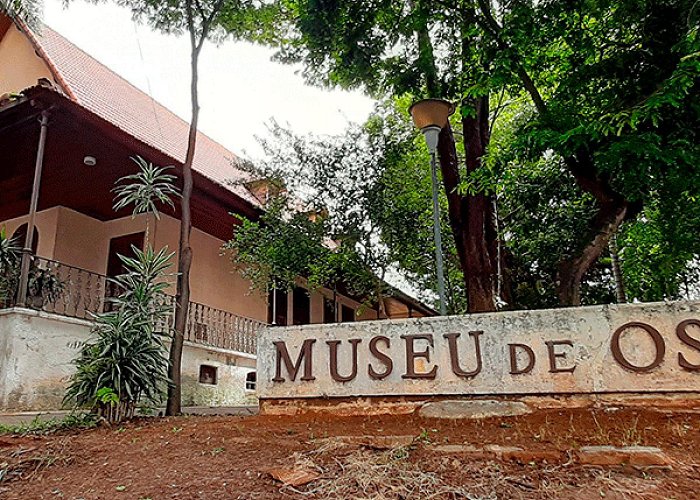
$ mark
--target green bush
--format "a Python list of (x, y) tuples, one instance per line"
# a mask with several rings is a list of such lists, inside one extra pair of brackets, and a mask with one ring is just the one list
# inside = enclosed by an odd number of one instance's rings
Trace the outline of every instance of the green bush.
[(91, 338), (82, 345), (75, 363), (77, 370), (71, 379), (65, 398), (65, 403), (82, 408), (89, 408), (112, 423), (132, 417), (139, 402), (159, 405), (168, 383), (167, 372), (168, 363), (158, 326), (166, 323), (171, 312), (164, 291), (168, 284), (165, 280), (172, 255), (164, 248), (157, 252), (150, 248), (144, 252), (134, 247), (135, 258), (120, 257), (128, 272), (110, 280), (121, 292), (118, 297), (110, 299), (114, 306), (112, 311), (96, 315)]

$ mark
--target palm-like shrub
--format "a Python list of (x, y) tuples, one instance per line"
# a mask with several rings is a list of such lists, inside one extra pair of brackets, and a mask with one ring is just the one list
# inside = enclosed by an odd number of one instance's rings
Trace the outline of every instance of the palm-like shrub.
[(21, 255), (21, 249), (15, 240), (7, 237), (6, 228), (2, 227), (0, 230), (0, 305), (5, 304), (15, 292), (19, 276), (19, 270)]
[(114, 310), (96, 315), (91, 338), (82, 345), (75, 363), (77, 370), (72, 377), (64, 401), (77, 407), (90, 408), (112, 423), (132, 417), (138, 404), (143, 402), (156, 405), (161, 403), (168, 383), (167, 372), (168, 362), (158, 327), (166, 324), (172, 311), (164, 291), (168, 284), (166, 280), (172, 254), (164, 248), (157, 252), (149, 248), (145, 252), (133, 247), (135, 258), (120, 257), (128, 272), (111, 280), (121, 292), (119, 296), (110, 299), (114, 305)]
[[(161, 217), (157, 204), (168, 206), (173, 209), (175, 208), (173, 198), (180, 197), (180, 192), (175, 185), (176, 177), (165, 172), (174, 168), (170, 166), (160, 167), (148, 162), (138, 155), (130, 159), (140, 168), (137, 173), (120, 178), (112, 190), (115, 194), (113, 209), (116, 211), (132, 205), (132, 217), (145, 213), (153, 214), (157, 220)], [(147, 220), (146, 239), (147, 245), (149, 240), (150, 225)]]

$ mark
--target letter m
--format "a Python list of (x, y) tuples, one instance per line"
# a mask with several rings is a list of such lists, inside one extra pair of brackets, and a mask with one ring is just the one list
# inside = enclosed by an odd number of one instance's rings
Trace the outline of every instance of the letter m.
[(304, 368), (303, 375), (300, 380), (305, 381), (311, 381), (316, 379), (312, 374), (313, 364), (313, 353), (312, 348), (317, 339), (306, 339), (303, 343), (295, 363), (293, 363), (286, 346), (286, 343), (282, 341), (273, 342), (276, 350), (276, 374), (272, 381), (275, 382), (284, 382), (285, 380), (282, 376), (282, 363), (284, 363), (287, 372), (291, 381), (295, 381), (303, 362)]

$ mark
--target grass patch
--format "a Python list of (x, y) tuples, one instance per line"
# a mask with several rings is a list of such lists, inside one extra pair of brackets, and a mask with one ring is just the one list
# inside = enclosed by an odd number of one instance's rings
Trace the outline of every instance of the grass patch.
[(62, 431), (81, 430), (90, 429), (96, 427), (99, 421), (97, 415), (90, 413), (76, 413), (74, 414), (69, 414), (62, 418), (41, 419), (39, 415), (30, 421), (12, 425), (4, 425), (0, 424), (0, 435), (17, 435), (21, 436), (32, 435), (46, 435)]

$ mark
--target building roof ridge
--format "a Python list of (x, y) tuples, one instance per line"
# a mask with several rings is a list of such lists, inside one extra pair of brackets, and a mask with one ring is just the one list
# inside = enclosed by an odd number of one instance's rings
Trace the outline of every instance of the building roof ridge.
[[(94, 57), (48, 25), (44, 25), (39, 35), (23, 25), (19, 29), (30, 41), (41, 58), (45, 61), (55, 81), (69, 98), (83, 107), (112, 123), (127, 133), (183, 164), (186, 153), (188, 132), (190, 123), (133, 83)], [(193, 168), (229, 190), (235, 195), (258, 207), (260, 203), (241, 183), (250, 179), (250, 173), (238, 166), (239, 156), (198, 128), (196, 133), (198, 138)]]

